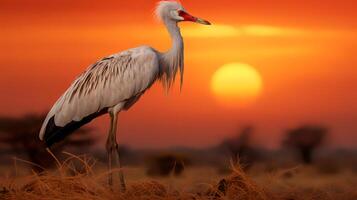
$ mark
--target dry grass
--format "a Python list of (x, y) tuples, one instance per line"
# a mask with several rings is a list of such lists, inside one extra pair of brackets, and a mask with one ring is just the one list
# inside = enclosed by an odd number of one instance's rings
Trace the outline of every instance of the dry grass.
[[(274, 175), (252, 179), (237, 166), (229, 176), (212, 183), (208, 183), (202, 189), (194, 189), (194, 185), (185, 186), (193, 189), (179, 189), (171, 184), (160, 180), (156, 181), (150, 180), (133, 181), (128, 183), (128, 187), (126, 192), (120, 192), (119, 188), (115, 185), (112, 190), (106, 183), (106, 179), (108, 172), (99, 172), (93, 169), (96, 164), (92, 159), (89, 159), (84, 156), (79, 157), (68, 153), (68, 159), (58, 164), (57, 170), (51, 171), (46, 171), (41, 174), (32, 173), (26, 176), (20, 175), (3, 179), (0, 179), (0, 199), (22, 199), (26, 200), (65, 199), (81, 200), (84, 199), (96, 199), (100, 200), (107, 199), (121, 199), (125, 200), (130, 199), (160, 199), (167, 200), (172, 199), (183, 200), (188, 199), (195, 200), (212, 199), (216, 200), (237, 199), (241, 200), (290, 199), (344, 199), (348, 200), (357, 199), (356, 184), (353, 179), (333, 179), (327, 184), (321, 183), (315, 180), (314, 184), (308, 184), (307, 179), (303, 177), (296, 175), (296, 169), (284, 171), (278, 173)], [(203, 174), (198, 174), (198, 176), (206, 176)], [(77, 167), (80, 162), (81, 167)]]

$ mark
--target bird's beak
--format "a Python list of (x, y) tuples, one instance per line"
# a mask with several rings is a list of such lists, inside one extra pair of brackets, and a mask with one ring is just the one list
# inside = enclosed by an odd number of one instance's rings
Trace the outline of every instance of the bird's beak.
[(190, 21), (206, 25), (211, 25), (211, 23), (206, 20), (196, 17), (195, 17), (188, 13), (184, 11), (180, 10), (179, 12), (179, 16), (183, 18), (183, 21)]
[(196, 18), (196, 21), (195, 22), (206, 25), (210, 25), (212, 24), (208, 21), (200, 18)]

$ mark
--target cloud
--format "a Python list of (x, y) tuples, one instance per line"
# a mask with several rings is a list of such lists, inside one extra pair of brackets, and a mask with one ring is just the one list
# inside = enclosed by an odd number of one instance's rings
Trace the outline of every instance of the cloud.
[(189, 26), (182, 29), (183, 35), (186, 37), (231, 37), (246, 36), (263, 37), (286, 36), (293, 36), (305, 34), (303, 30), (288, 28), (274, 26), (258, 25), (248, 25), (238, 26), (218, 24), (219, 25), (205, 26)]
[(236, 28), (236, 27), (228, 25), (214, 25), (210, 26), (190, 26), (182, 28), (182, 32), (185, 37), (233, 37), (239, 35), (240, 33), (239, 29)]
[(301, 35), (305, 32), (304, 31), (296, 29), (285, 28), (272, 26), (254, 25), (247, 25), (249, 26), (244, 26), (240, 27), (240, 29), (243, 33), (244, 34), (250, 36), (284, 36)]

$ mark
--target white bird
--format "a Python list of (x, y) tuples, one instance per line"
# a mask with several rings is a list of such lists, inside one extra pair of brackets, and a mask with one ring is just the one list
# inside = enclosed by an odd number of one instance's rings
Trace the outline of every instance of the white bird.
[[(121, 168), (119, 157), (118, 146), (116, 138), (117, 118), (119, 112), (123, 110), (128, 110), (145, 92), (156, 81), (160, 79), (166, 89), (171, 88), (178, 70), (180, 73), (182, 86), (184, 66), (184, 56), (183, 52), (184, 46), (178, 22), (189, 21), (210, 25), (208, 21), (193, 16), (187, 13), (181, 4), (175, 1), (160, 1), (157, 6), (156, 11), (156, 15), (165, 25), (172, 39), (172, 48), (166, 52), (162, 53), (148, 46), (143, 46), (120, 52), (104, 58), (89, 66), (71, 85), (52, 107), (44, 121), (39, 134), (40, 139), (44, 141), (48, 147), (60, 141), (75, 130), (88, 123), (95, 118), (108, 112), (110, 116), (110, 128), (106, 144), (106, 148), (108, 155), (108, 163), (109, 171), (112, 171), (112, 161), (114, 160), (116, 167)], [(123, 174), (120, 169), (119, 174), (121, 190), (125, 190), (125, 184)], [(112, 173), (109, 174), (109, 184), (112, 185)]]

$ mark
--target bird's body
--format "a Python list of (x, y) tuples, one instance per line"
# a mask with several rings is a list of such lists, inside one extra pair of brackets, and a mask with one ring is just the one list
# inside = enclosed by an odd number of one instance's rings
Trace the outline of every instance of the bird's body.
[[(39, 136), (48, 146), (60, 141), (68, 135), (85, 124), (97, 117), (104, 114), (109, 113), (111, 118), (111, 124), (106, 147), (107, 147), (109, 162), (109, 169), (111, 169), (113, 159), (118, 167), (120, 167), (118, 148), (116, 138), (117, 116), (120, 111), (129, 109), (155, 81), (161, 80), (165, 88), (170, 88), (174, 81), (178, 70), (181, 74), (181, 86), (183, 78), (183, 40), (177, 23), (181, 21), (192, 21), (204, 24), (210, 24), (206, 21), (189, 15), (181, 5), (175, 1), (160, 1), (156, 10), (157, 15), (165, 25), (172, 39), (172, 48), (166, 52), (162, 53), (148, 46), (143, 46), (120, 52), (104, 58), (92, 65), (76, 79), (61, 97), (56, 102), (48, 114), (41, 128)], [(121, 172), (120, 177), (122, 189), (125, 188), (124, 179)], [(112, 183), (111, 175), (108, 183)]]
[(160, 54), (150, 47), (144, 46), (127, 50), (104, 58), (92, 65), (76, 79), (61, 97), (57, 101), (49, 112), (41, 129), (40, 134), (40, 138), (45, 140), (46, 144), (50, 146), (54, 143), (60, 141), (66, 135), (100, 115), (107, 113), (111, 109), (117, 109), (118, 112), (123, 109), (127, 109), (137, 101), (140, 97), (161, 75), (160, 64)]

